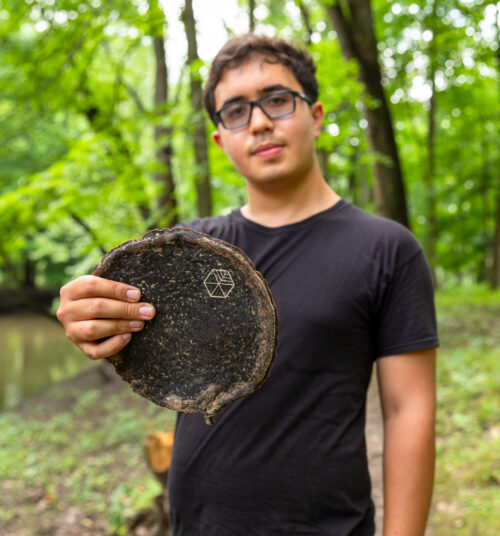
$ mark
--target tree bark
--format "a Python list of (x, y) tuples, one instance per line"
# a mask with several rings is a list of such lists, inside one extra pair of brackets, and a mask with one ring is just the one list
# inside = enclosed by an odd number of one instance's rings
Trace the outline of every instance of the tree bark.
[(311, 44), (312, 40), (313, 29), (310, 20), (309, 10), (307, 8), (303, 0), (295, 0), (295, 4), (299, 7), (301, 13), (301, 17), (303, 22), (306, 29), (306, 45), (308, 46)]
[(322, 148), (321, 148), (316, 149), (316, 150), (318, 158), (318, 162), (323, 176), (324, 177), (328, 180), (329, 174), (329, 169), (328, 158), (329, 154), (326, 150)]
[[(493, 264), (491, 285), (493, 289), (500, 288), (500, 191), (497, 192), (497, 203), (495, 223), (495, 228), (493, 252)], [(496, 19), (497, 23), (497, 42), (500, 47), (500, 8), (497, 7)], [(500, 96), (500, 48), (497, 48), (497, 73), (499, 85), (498, 87), (499, 91), (499, 98)]]
[(35, 264), (29, 257), (28, 252), (24, 252), (24, 277), (23, 286), (28, 289), (35, 289)]
[(479, 284), (491, 280), (490, 274), (492, 265), (492, 258), (494, 245), (489, 230), (489, 222), (492, 217), (490, 202), (490, 168), (492, 164), (490, 160), (488, 143), (486, 130), (484, 126), (486, 119), (479, 122), (481, 142), (481, 159), (482, 161), (480, 179), (481, 209), (481, 217), (483, 256), (478, 271), (477, 280)]
[(155, 502), (154, 515), (156, 519), (155, 531), (151, 533), (155, 536), (171, 536), (169, 513), (168, 487), (167, 489), (169, 466), (170, 468), (174, 437), (173, 431), (168, 433), (156, 431), (149, 433), (144, 444), (144, 450), (147, 463), (153, 473), (160, 483), (162, 488), (162, 493), (155, 498)]
[(500, 191), (497, 196), (497, 205), (496, 212), (495, 229), (493, 255), (492, 284), (492, 288), (496, 289), (500, 287)]
[[(157, 206), (159, 213), (160, 223), (168, 226), (172, 226), (178, 223), (177, 202), (175, 196), (175, 185), (173, 173), (172, 158), (171, 129), (157, 123), (154, 130), (154, 135), (157, 146), (156, 155), (161, 167), (161, 168), (155, 175), (155, 181), (161, 185), (161, 192), (157, 199)], [(166, 62), (165, 43), (164, 45), (163, 30), (160, 35), (154, 35), (153, 39), (156, 67), (155, 90), (154, 103), (156, 114), (158, 119), (165, 114), (168, 104), (168, 72)]]
[(356, 169), (358, 161), (358, 149), (359, 148), (355, 147), (351, 155), (350, 160), (350, 171), (348, 177), (348, 189), (351, 200), (355, 205), (359, 206), (358, 185), (358, 178), (356, 175)]
[(17, 262), (11, 262), (7, 255), (4, 251), (0, 250), (0, 269), (4, 272), (14, 285), (16, 291), (20, 300), (27, 309), (57, 321), (57, 317), (50, 312), (50, 307), (40, 295), (44, 291), (25, 285), (24, 270), (19, 270), (19, 266)]
[(371, 187), (370, 188), (369, 177), (370, 169), (366, 163), (362, 163), (360, 166), (360, 183), (359, 206), (362, 208), (366, 207), (369, 203), (373, 201), (373, 191)]
[(249, 16), (249, 32), (252, 33), (255, 31), (255, 20), (254, 11), (256, 6), (255, 5), (255, 0), (249, 0), (248, 6), (249, 12), (248, 10)]
[(196, 168), (197, 205), (198, 211), (198, 216), (203, 217), (210, 216), (212, 212), (211, 190), (208, 159), (207, 135), (205, 118), (203, 114), (202, 91), (202, 85), (200, 77), (197, 70), (193, 69), (193, 64), (199, 60), (197, 49), (195, 21), (192, 5), (192, 0), (185, 0), (185, 5), (182, 16), (188, 43), (188, 53), (187, 62), (190, 68), (190, 96), (193, 115), (192, 128)]
[(365, 106), (364, 112), (368, 123), (368, 138), (372, 150), (382, 157), (376, 161), (374, 170), (375, 180), (374, 194), (377, 212), (381, 215), (398, 221), (409, 227), (407, 204), (403, 177), (389, 109), (382, 85), (371, 7), (369, 0), (347, 0), (327, 7), (327, 11), (338, 37), (341, 49), (346, 60), (357, 59), (360, 68), (359, 75), (367, 93), (376, 104), (375, 107)]

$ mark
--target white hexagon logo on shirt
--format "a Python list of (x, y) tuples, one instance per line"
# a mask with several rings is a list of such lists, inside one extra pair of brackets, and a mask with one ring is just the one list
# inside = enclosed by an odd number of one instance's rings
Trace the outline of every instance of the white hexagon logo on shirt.
[(231, 274), (228, 270), (220, 269), (212, 269), (204, 281), (205, 288), (206, 288), (209, 295), (214, 298), (227, 298), (235, 286)]

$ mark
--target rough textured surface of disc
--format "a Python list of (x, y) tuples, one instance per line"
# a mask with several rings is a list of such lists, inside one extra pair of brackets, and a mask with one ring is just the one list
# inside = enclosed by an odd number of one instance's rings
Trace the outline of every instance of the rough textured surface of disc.
[(225, 242), (189, 229), (177, 228), (151, 231), (141, 239), (129, 241), (110, 251), (93, 271), (94, 275), (130, 284), (140, 289), (142, 294), (141, 301), (153, 304), (156, 309), (155, 319), (147, 322), (143, 330), (133, 335), (131, 342), (117, 354), (109, 358), (119, 375), (130, 384), (134, 391), (159, 405), (181, 412), (201, 412), (209, 423), (212, 417), (223, 406), (256, 390), (266, 379), (277, 348), (277, 312), (266, 282), (247, 256), (239, 249)]

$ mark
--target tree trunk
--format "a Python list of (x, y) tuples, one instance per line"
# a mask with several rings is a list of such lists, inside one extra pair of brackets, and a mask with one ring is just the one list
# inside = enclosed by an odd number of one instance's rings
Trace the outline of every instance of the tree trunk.
[(162, 493), (155, 498), (155, 502), (154, 515), (156, 519), (155, 529), (151, 534), (155, 536), (171, 536), (169, 513), (168, 489), (167, 487), (169, 467), (170, 467), (174, 438), (174, 432), (161, 432), (158, 431), (149, 433), (144, 444), (144, 451), (147, 463), (153, 473), (160, 483), (162, 488)]
[(329, 154), (327, 150), (323, 148), (320, 148), (316, 149), (318, 160), (319, 165), (323, 176), (328, 182), (329, 174), (329, 169), (328, 160)]
[(369, 182), (369, 166), (365, 163), (361, 163), (360, 168), (360, 181), (359, 207), (364, 208), (371, 202), (373, 201), (372, 192)]
[[(178, 223), (177, 202), (175, 198), (175, 186), (173, 174), (172, 159), (171, 129), (157, 124), (154, 130), (155, 141), (157, 145), (156, 156), (162, 168), (155, 175), (155, 181), (161, 185), (161, 191), (157, 199), (157, 206), (159, 213), (160, 225), (172, 226)], [(153, 44), (155, 56), (156, 70), (154, 103), (157, 119), (166, 113), (168, 102), (168, 74), (166, 62), (165, 46), (163, 36), (163, 30), (159, 35), (153, 35)]]
[(436, 121), (436, 104), (435, 83), (436, 61), (436, 52), (435, 45), (436, 41), (435, 14), (436, 4), (435, 0), (433, 4), (432, 21), (432, 26), (433, 36), (430, 42), (428, 52), (430, 60), (430, 66), (429, 79), (431, 87), (431, 94), (429, 104), (427, 138), (427, 164), (425, 167), (424, 182), (426, 195), (427, 212), (426, 217), (425, 251), (430, 266), (432, 281), (436, 289), (437, 283), (435, 269), (436, 265), (437, 223), (437, 216), (435, 190), (435, 143)]
[(211, 192), (208, 159), (207, 134), (205, 119), (203, 114), (202, 91), (202, 83), (197, 69), (193, 68), (193, 64), (199, 60), (197, 49), (195, 23), (192, 5), (192, 0), (185, 0), (185, 5), (182, 17), (188, 44), (188, 53), (187, 62), (190, 67), (190, 96), (193, 115), (192, 125), (193, 129), (193, 140), (196, 168), (197, 205), (199, 217), (211, 216), (212, 211)]
[(311, 25), (309, 11), (305, 5), (303, 0), (295, 0), (295, 4), (299, 7), (301, 13), (301, 17), (303, 22), (306, 29), (306, 43), (308, 47), (311, 44), (312, 40), (313, 29)]
[(358, 161), (359, 152), (357, 147), (355, 147), (351, 155), (350, 160), (350, 171), (348, 177), (348, 189), (351, 200), (353, 204), (359, 206), (358, 185), (358, 178), (356, 175), (356, 169)]
[(0, 270), (3, 271), (14, 285), (20, 301), (26, 308), (37, 313), (48, 317), (57, 321), (56, 316), (51, 313), (50, 307), (51, 299), (47, 304), (43, 291), (28, 287), (25, 284), (24, 270), (19, 270), (19, 266), (17, 262), (12, 262), (4, 251), (0, 250)]
[(480, 121), (481, 151), (481, 157), (482, 161), (480, 179), (481, 207), (481, 220), (482, 234), (483, 256), (478, 272), (477, 279), (478, 283), (482, 283), (490, 280), (489, 276), (492, 264), (492, 256), (493, 244), (489, 230), (489, 221), (492, 216), (490, 205), (490, 167), (492, 164), (490, 161), (486, 130), (484, 126), (486, 120)]
[[(500, 190), (498, 190), (497, 197), (497, 201), (495, 225), (495, 229), (493, 253), (492, 286), (493, 290), (500, 287)], [(500, 46), (500, 7), (497, 7), (496, 19), (497, 25), (497, 42)], [(500, 96), (500, 48), (497, 48), (497, 73), (499, 85), (498, 87), (499, 91), (499, 98)]]
[(374, 30), (370, 0), (348, 0), (327, 7), (327, 11), (337, 34), (342, 52), (347, 60), (356, 59), (359, 64), (360, 79), (367, 93), (376, 103), (376, 107), (365, 107), (364, 113), (368, 122), (368, 137), (371, 149), (380, 156), (374, 167), (375, 181), (374, 193), (377, 212), (381, 215), (395, 220), (409, 227), (407, 204), (401, 167), (389, 109), (381, 81), (381, 74), (377, 54), (377, 45)]
[(249, 0), (248, 6), (249, 12), (249, 32), (252, 33), (255, 31), (255, 20), (254, 11), (256, 6), (255, 5), (255, 0)]
[(35, 263), (31, 261), (27, 252), (24, 252), (24, 275), (23, 286), (27, 289), (35, 289)]
[(496, 289), (500, 287), (500, 191), (497, 196), (497, 206), (496, 210), (495, 231), (494, 240), (493, 257), (492, 284), (492, 289)]

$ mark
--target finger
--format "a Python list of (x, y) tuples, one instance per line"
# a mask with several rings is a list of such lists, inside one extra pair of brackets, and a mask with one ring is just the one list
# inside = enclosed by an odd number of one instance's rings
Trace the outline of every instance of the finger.
[(100, 343), (95, 343), (91, 342), (81, 343), (78, 345), (87, 356), (91, 359), (96, 360), (112, 356), (121, 350), (131, 339), (131, 333), (116, 335)]
[(77, 300), (85, 298), (98, 297), (109, 298), (122, 301), (133, 302), (137, 302), (140, 298), (140, 290), (131, 285), (90, 275), (86, 275), (78, 278), (65, 285), (61, 289), (61, 299), (73, 300)]
[(145, 320), (149, 320), (154, 317), (156, 311), (151, 304), (143, 303), (132, 303), (116, 300), (104, 298), (88, 298), (75, 301), (68, 302), (65, 307), (65, 317), (74, 322), (96, 319), (110, 319)]
[(78, 322), (74, 324), (72, 329), (71, 338), (75, 343), (93, 342), (120, 334), (124, 334), (132, 332), (137, 332), (143, 329), (144, 325), (144, 321), (136, 320), (115, 320), (117, 319), (101, 320), (93, 320)]

